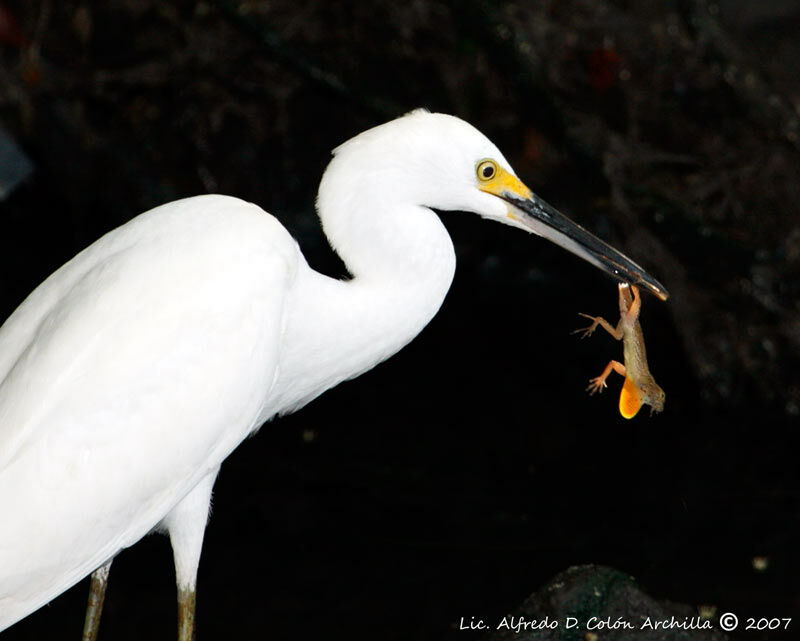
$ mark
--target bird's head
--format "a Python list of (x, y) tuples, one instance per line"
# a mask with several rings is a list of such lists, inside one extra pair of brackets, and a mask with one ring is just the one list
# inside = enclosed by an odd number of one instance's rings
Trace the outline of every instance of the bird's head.
[[(369, 198), (386, 202), (407, 202), (435, 209), (468, 211), (545, 237), (610, 274), (619, 281), (637, 284), (664, 300), (668, 295), (665, 288), (637, 264), (568, 218), (531, 191), (517, 176), (498, 148), (477, 129), (457, 117), (416, 109), (407, 115), (369, 130), (348, 141), (335, 150), (335, 157), (321, 183), (319, 200), (355, 201), (362, 194), (369, 193)], [(358, 176), (360, 189), (347, 188), (345, 182), (334, 178), (346, 169), (350, 176)]]

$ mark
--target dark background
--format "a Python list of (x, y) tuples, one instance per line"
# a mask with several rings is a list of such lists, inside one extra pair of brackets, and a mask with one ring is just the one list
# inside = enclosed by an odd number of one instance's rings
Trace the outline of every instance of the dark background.
[[(445, 213), (459, 259), (454, 285), (438, 316), (409, 347), (368, 374), (332, 390), (296, 415), (271, 422), (229, 458), (219, 477), (199, 575), (198, 638), (446, 640), (479, 638), (456, 629), (460, 617), (497, 620), (557, 573), (576, 563), (604, 563), (631, 573), (652, 596), (752, 616), (800, 617), (800, 485), (796, 468), (800, 406), (800, 170), (799, 3), (731, 1), (391, 2), (206, 2), (5, 0), (0, 6), (0, 120), (35, 164), (35, 174), (0, 205), (0, 312), (6, 317), (43, 278), (98, 236), (156, 204), (206, 191), (237, 195), (272, 211), (295, 234), (313, 266), (335, 276), (344, 271), (327, 246), (312, 211), (317, 184), (333, 147), (364, 129), (420, 106), (465, 117), (495, 141), (527, 185), (642, 264), (672, 291), (667, 304), (647, 297), (642, 315), (652, 372), (668, 395), (664, 414), (625, 421), (617, 412), (618, 377), (601, 397), (588, 397), (583, 388), (622, 349), (604, 334), (582, 341), (569, 333), (584, 323), (577, 312), (616, 316), (616, 285), (588, 264), (534, 237), (460, 213)], [(103, 639), (171, 638), (175, 614), (171, 553), (167, 539), (152, 535), (118, 557), (113, 568), (101, 632)], [(3, 639), (76, 639), (80, 633), (87, 587), (85, 582), (4, 633)], [(788, 635), (743, 633), (737, 639), (796, 638), (800, 618)], [(756, 556), (767, 557), (767, 570), (754, 570)]]

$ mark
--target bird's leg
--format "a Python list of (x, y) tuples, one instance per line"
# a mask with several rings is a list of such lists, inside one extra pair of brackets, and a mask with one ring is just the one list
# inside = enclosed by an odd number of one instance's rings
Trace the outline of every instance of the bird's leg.
[(589, 336), (594, 332), (598, 325), (602, 327), (617, 340), (621, 340), (623, 335), (622, 323), (621, 319), (616, 328), (615, 328), (607, 321), (601, 317), (595, 317), (582, 313), (578, 314), (593, 321), (591, 325), (585, 328), (581, 328), (573, 331), (572, 334), (581, 333), (581, 338), (585, 338)]
[(592, 395), (597, 392), (601, 392), (607, 386), (605, 381), (610, 374), (612, 369), (624, 377), (626, 376), (626, 369), (624, 365), (615, 360), (611, 360), (603, 371), (600, 376), (590, 379), (590, 383), (586, 390)]
[(108, 562), (93, 572), (91, 578), (90, 589), (83, 633), (82, 641), (96, 641), (103, 607), (105, 593), (111, 566), (111, 559)]
[(197, 573), (205, 528), (209, 512), (212, 487), (218, 472), (218, 467), (198, 483), (167, 516), (164, 521), (170, 536), (174, 556), (178, 594), (178, 641), (193, 641), (194, 635)]
[(178, 641), (193, 641), (194, 637), (194, 627), (196, 603), (196, 587), (186, 588), (179, 586), (178, 589)]

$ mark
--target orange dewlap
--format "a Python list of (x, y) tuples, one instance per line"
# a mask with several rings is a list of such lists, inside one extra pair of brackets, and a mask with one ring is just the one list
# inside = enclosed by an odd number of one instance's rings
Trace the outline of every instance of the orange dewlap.
[(627, 419), (631, 419), (636, 415), (643, 404), (640, 393), (636, 385), (631, 378), (626, 377), (623, 386), (620, 396), (619, 405), (620, 414)]

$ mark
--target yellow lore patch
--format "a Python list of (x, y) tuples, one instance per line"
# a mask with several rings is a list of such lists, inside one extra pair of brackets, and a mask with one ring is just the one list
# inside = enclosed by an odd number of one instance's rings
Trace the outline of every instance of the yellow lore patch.
[(486, 180), (480, 180), (478, 187), (480, 190), (500, 197), (505, 196), (514, 196), (524, 200), (532, 198), (532, 191), (518, 178), (497, 165), (493, 178)]

